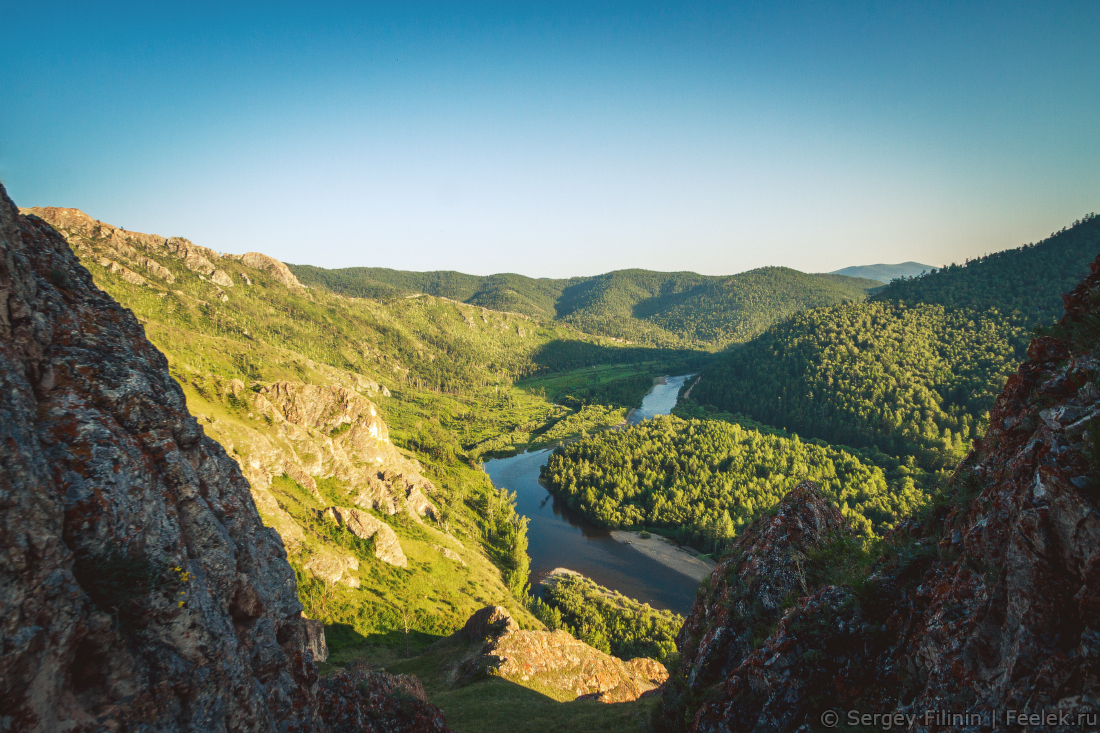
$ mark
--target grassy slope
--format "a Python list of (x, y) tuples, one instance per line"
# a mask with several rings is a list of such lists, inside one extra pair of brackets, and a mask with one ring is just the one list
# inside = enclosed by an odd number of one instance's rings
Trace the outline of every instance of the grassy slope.
[[(216, 261), (236, 282), (221, 302), (218, 289), (167, 254), (150, 253), (176, 278), (170, 285), (122, 256), (122, 262), (149, 279), (149, 285), (133, 285), (100, 264), (99, 257), (112, 251), (93, 236), (70, 239), (100, 286), (139, 316), (151, 340), (168, 356), (171, 372), (185, 388), (191, 410), (232, 455), (247, 456), (250, 436), (264, 430), (233, 404), (224, 387), (229, 379), (265, 383), (282, 380), (347, 386), (362, 391), (371, 380), (392, 388), (392, 395), (371, 394), (391, 429), (395, 444), (420, 460), (426, 474), (440, 489), (431, 499), (442, 509), (449, 529), (466, 545), (466, 569), (442, 557), (430, 544), (444, 544), (432, 529), (388, 516), (410, 560), (409, 570), (398, 570), (377, 561), (367, 547), (344, 547), (360, 557), (360, 590), (337, 587), (322, 593), (302, 567), (303, 557), (291, 558), (301, 574), (303, 600), (310, 611), (330, 622), (334, 645), (403, 644), (403, 634), (393, 636), (402, 612), (411, 614), (424, 642), (459, 627), (474, 609), (489, 604), (507, 605), (524, 626), (539, 625), (509, 594), (498, 566), (505, 551), (495, 546), (486, 506), (500, 501), (486, 475), (471, 464), (467, 448), (499, 435), (534, 437), (541, 431), (562, 439), (602, 418), (551, 404), (539, 394), (513, 386), (517, 378), (561, 366), (652, 358), (654, 354), (576, 332), (564, 324), (547, 323), (432, 297), (356, 301), (322, 291), (289, 289), (232, 259)], [(314, 500), (287, 478), (272, 487), (277, 499), (305, 530), (305, 550), (341, 542), (313, 519)], [(256, 284), (245, 286), (240, 275), (247, 274)]]
[(811, 275), (784, 268), (765, 268), (727, 277), (705, 276), (689, 272), (663, 273), (641, 270), (622, 270), (593, 277), (564, 280), (534, 279), (512, 274), (478, 277), (452, 272), (408, 272), (373, 268), (323, 269), (310, 266), (291, 266), (301, 281), (354, 297), (397, 298), (419, 292), (546, 319), (557, 318), (587, 333), (669, 348), (714, 348), (747, 341), (770, 325), (798, 310), (850, 300), (861, 300), (881, 282), (835, 275)]

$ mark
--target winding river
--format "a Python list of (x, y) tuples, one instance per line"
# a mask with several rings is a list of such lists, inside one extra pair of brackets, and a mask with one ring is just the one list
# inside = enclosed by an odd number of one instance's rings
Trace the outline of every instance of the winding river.
[[(484, 467), (495, 486), (509, 489), (517, 493), (517, 511), (530, 519), (528, 533), (532, 588), (555, 568), (567, 568), (583, 574), (600, 584), (655, 607), (685, 614), (689, 612), (695, 597), (697, 581), (653, 560), (630, 546), (613, 539), (608, 530), (595, 526), (551, 494), (538, 481), (541, 467), (545, 465), (552, 451), (548, 449), (505, 458), (486, 461)], [(668, 414), (676, 403), (679, 390), (690, 375), (663, 378), (646, 396), (641, 407), (633, 411), (627, 422), (634, 424), (657, 415)]]

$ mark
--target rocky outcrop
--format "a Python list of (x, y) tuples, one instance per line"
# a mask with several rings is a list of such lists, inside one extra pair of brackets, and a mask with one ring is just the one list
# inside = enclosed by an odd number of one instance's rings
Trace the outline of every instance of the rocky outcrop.
[(336, 507), (330, 507), (323, 511), (323, 516), (358, 537), (367, 540), (374, 539), (374, 554), (380, 560), (399, 567), (407, 567), (408, 563), (396, 534), (391, 527), (380, 520), (361, 510)]
[(359, 588), (360, 582), (356, 572), (359, 568), (359, 561), (357, 557), (340, 549), (326, 545), (320, 545), (312, 548), (306, 555), (304, 567), (315, 576), (332, 585), (339, 583), (351, 588)]
[(386, 425), (372, 402), (351, 389), (331, 385), (321, 386), (289, 382), (279, 382), (265, 386), (257, 385), (256, 391), (235, 389), (236, 396), (249, 404), (255, 417), (272, 423), (271, 429), (265, 424), (251, 440), (247, 457), (241, 460), (242, 468), (255, 487), (262, 489), (270, 486), (273, 477), (286, 473), (312, 492), (321, 504), (327, 503), (317, 489), (315, 478), (337, 478), (346, 489), (344, 498), (361, 507), (374, 509), (393, 515), (403, 510), (416, 519), (436, 516), (436, 509), (425, 494), (435, 492), (435, 486), (420, 474), (418, 465), (401, 454), (393, 445)]
[(146, 285), (146, 279), (140, 275), (105, 258), (101, 258), (100, 264), (110, 272), (117, 274), (124, 280), (134, 285)]
[(172, 237), (165, 240), (164, 247), (182, 261), (185, 267), (201, 276), (209, 276), (213, 274), (216, 268), (211, 260), (220, 259), (219, 255), (212, 250), (196, 245), (183, 237)]
[(472, 615), (457, 634), (468, 641), (487, 641), (518, 630), (520, 628), (506, 608), (499, 606), (490, 606), (481, 609)]
[(534, 631), (520, 629), (506, 609), (497, 606), (480, 609), (454, 637), (462, 642), (481, 642), (447, 672), (454, 683), (463, 684), (488, 675), (505, 677), (520, 684), (535, 683), (542, 689), (554, 692), (562, 699), (586, 698), (604, 702), (620, 702), (631, 701), (659, 687), (669, 676), (662, 664), (650, 659), (636, 659), (624, 662), (575, 639), (564, 631)]
[(47, 731), (108, 724), (163, 730), (284, 730), (319, 726), (312, 673), (292, 574), (279, 536), (262, 525), (238, 468), (188, 414), (182, 392), (168, 374), (165, 358), (146, 341), (137, 320), (100, 291), (60, 237), (41, 221), (21, 218), (6, 196), (0, 196), (0, 427), (0, 503), (0, 622), (5, 643), (0, 661), (0, 707), (14, 729)]
[[(106, 256), (107, 268), (122, 268), (118, 261), (145, 270), (153, 276), (170, 284), (175, 282), (175, 276), (154, 257), (169, 257), (179, 261), (189, 270), (223, 288), (231, 288), (234, 284), (233, 276), (218, 264), (231, 260), (238, 261), (246, 266), (265, 273), (277, 282), (287, 287), (304, 288), (286, 265), (264, 254), (252, 252), (242, 255), (220, 255), (213, 250), (195, 244), (188, 239), (133, 232), (98, 221), (77, 209), (54, 207), (37, 207), (19, 210), (22, 214), (35, 216), (47, 222), (65, 236), (70, 245), (83, 254), (91, 250)], [(129, 282), (140, 285), (145, 283), (135, 280), (143, 276), (123, 267), (122, 272), (112, 269)], [(242, 273), (242, 281), (249, 285), (253, 284), (251, 278)]]
[(753, 525), (739, 537), (729, 555), (713, 572), (705, 592), (698, 597), (677, 639), (687, 692), (697, 694), (730, 675), (753, 649), (754, 640), (762, 637), (778, 622), (791, 598), (808, 594), (809, 553), (822, 547), (840, 536), (851, 535), (847, 523), (840, 511), (812, 482), (806, 481), (797, 486), (778, 505), (776, 513)]
[[(810, 577), (772, 631), (752, 646), (727, 644), (725, 655), (705, 653), (708, 643), (737, 635), (737, 618), (723, 611), (718, 595), (696, 606), (681, 638), (686, 663), (677, 676), (682, 694), (671, 698), (665, 709), (665, 727), (705, 731), (757, 730), (792, 731), (818, 726), (827, 710), (898, 716), (909, 730), (985, 730), (1009, 726), (1008, 710), (1053, 716), (1052, 730), (1077, 730), (1100, 717), (1100, 430), (1095, 425), (1100, 415), (1098, 335), (1100, 331), (1100, 257), (1090, 276), (1065, 298), (1066, 314), (1056, 335), (1037, 338), (1028, 349), (1028, 360), (1009, 380), (991, 412), (990, 429), (956, 470), (948, 497), (924, 519), (907, 521), (887, 538), (885, 551), (869, 575), (849, 585), (830, 585)], [(763, 565), (766, 586), (791, 587), (790, 574)], [(740, 558), (723, 562), (711, 580), (716, 587)], [(970, 715), (966, 724), (935, 719), (935, 712)], [(772, 521), (769, 517), (756, 526), (763, 537)], [(846, 559), (826, 542), (837, 564)]]
[(210, 275), (210, 281), (222, 287), (233, 287), (234, 283), (231, 276), (223, 270), (219, 269), (215, 269)]
[[(166, 359), (147, 341), (136, 318), (99, 290), (61, 237), (41, 219), (21, 216), (0, 188), (0, 620), (0, 726), (7, 730), (290, 731), (343, 730), (327, 721), (318, 688), (292, 572), (278, 534), (263, 525), (238, 467), (189, 415), (181, 388), (169, 375)], [(344, 697), (331, 693), (344, 709), (384, 715), (372, 730), (412, 730), (411, 725), (384, 716), (389, 701), (349, 690)], [(109, 230), (106, 239), (133, 248), (131, 243)], [(434, 729), (442, 729), (442, 717), (433, 709)]]
[(278, 282), (287, 287), (300, 288), (304, 287), (284, 263), (261, 253), (249, 252), (240, 257), (241, 262), (249, 267), (266, 273)]

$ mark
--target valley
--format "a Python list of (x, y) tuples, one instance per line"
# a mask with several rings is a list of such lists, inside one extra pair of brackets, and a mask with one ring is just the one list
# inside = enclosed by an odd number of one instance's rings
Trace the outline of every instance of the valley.
[[(531, 558), (531, 586), (535, 587), (554, 571), (563, 568), (577, 572), (603, 586), (660, 609), (669, 609), (681, 614), (689, 612), (699, 580), (666, 566), (612, 536), (608, 529), (595, 525), (550, 492), (539, 481), (551, 453), (550, 448), (487, 461), (484, 467), (496, 488), (516, 492), (516, 511), (528, 518), (528, 553)], [(671, 410), (686, 377), (660, 378), (637, 409), (632, 410), (628, 423), (633, 425)]]
[[(234, 475), (278, 548), (307, 621), (289, 614), (327, 648), (319, 665), (323, 690), (364, 680), (400, 686), (457, 730), (717, 730), (722, 694), (751, 677), (782, 687), (761, 656), (785, 661), (818, 695), (831, 670), (844, 669), (856, 691), (872, 689), (867, 670), (880, 670), (890, 683), (854, 696), (888, 709), (921, 679), (925, 695), (947, 673), (937, 669), (901, 679), (883, 637), (905, 623), (935, 625), (923, 600), (902, 608), (874, 589), (882, 576), (913, 598), (925, 573), (954, 574), (975, 593), (956, 607), (998, 594), (1006, 556), (979, 540), (980, 522), (1000, 523), (992, 457), (1023, 446), (1023, 430), (1054, 444), (1058, 475), (1037, 467), (1035, 486), (1058, 485), (1068, 508), (1090, 506), (1095, 476), (1095, 276), (1078, 286), (1100, 249), (1100, 226), (1091, 215), (1042, 242), (889, 284), (771, 267), (726, 277), (627, 270), (571, 280), (288, 266), (260, 253), (224, 255), (181, 238), (126, 231), (73, 209), (39, 208), (8, 215), (6, 242), (35, 241), (52, 253), (37, 266), (43, 292), (64, 303), (89, 298), (122, 304), (113, 318), (142, 332), (133, 349), (165, 359), (164, 375), (196, 420), (206, 448)], [(863, 666), (796, 641), (822, 618), (844, 617)], [(1076, 581), (1090, 561), (1091, 514), (1084, 510), (1063, 575), (1087, 602), (1095, 580)], [(729, 704), (748, 715), (774, 715), (776, 729), (795, 730), (813, 711), (802, 702), (790, 716), (744, 690)], [(629, 544), (644, 540), (703, 566), (685, 574)], [(228, 601), (238, 633), (263, 612), (243, 589)], [(1076, 628), (1092, 628), (1094, 610), (1064, 602)], [(43, 405), (58, 383), (49, 370), (33, 373)], [(160, 460), (149, 431), (137, 433), (150, 462)], [(1066, 300), (1064, 324), (1056, 298), (1075, 286), (1085, 294)], [(210, 500), (217, 521), (231, 521), (235, 513)], [(94, 344), (98, 327), (90, 319), (83, 331)], [(109, 542), (132, 547), (123, 531)]]

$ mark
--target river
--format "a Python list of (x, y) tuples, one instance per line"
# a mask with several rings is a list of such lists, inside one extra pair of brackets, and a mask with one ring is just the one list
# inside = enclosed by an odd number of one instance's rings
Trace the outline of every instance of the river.
[[(687, 615), (694, 600), (698, 582), (650, 558), (628, 545), (614, 540), (608, 530), (595, 526), (551, 494), (538, 481), (541, 467), (545, 465), (552, 451), (548, 449), (505, 458), (486, 461), (484, 467), (495, 486), (509, 489), (517, 493), (517, 511), (529, 518), (528, 535), (532, 588), (555, 568), (563, 567), (579, 572), (600, 584), (655, 607)], [(629, 421), (632, 425), (657, 415), (668, 414), (675, 405), (680, 388), (691, 375), (664, 378), (645, 396), (642, 406), (632, 413)]]

